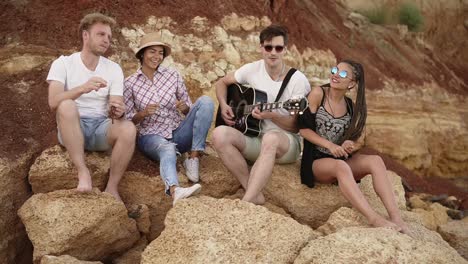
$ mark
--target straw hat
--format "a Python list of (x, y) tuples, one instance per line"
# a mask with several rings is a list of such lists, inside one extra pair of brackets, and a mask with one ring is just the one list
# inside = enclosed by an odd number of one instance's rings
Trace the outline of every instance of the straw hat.
[(139, 47), (138, 48), (135, 53), (136, 57), (139, 59), (138, 55), (140, 51), (147, 47), (152, 46), (163, 46), (165, 53), (165, 57), (169, 56), (171, 53), (171, 47), (167, 44), (161, 41), (161, 34), (156, 32), (152, 32), (154, 33), (149, 33), (145, 35), (141, 38)]

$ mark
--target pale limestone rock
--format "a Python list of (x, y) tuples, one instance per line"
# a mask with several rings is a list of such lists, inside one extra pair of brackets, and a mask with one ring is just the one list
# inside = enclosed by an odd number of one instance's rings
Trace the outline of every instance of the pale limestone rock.
[[(359, 227), (374, 228), (368, 224), (368, 223), (364, 216), (355, 209), (343, 207), (333, 213), (325, 224), (316, 230), (324, 235), (328, 235), (350, 227)], [(401, 211), (402, 218), (407, 224), (412, 238), (423, 241), (430, 241), (434, 243), (440, 243), (446, 246), (446, 243), (438, 233), (429, 230), (423, 226), (420, 216), (416, 213), (405, 211)]]
[(246, 17), (242, 17), (240, 20), (240, 27), (245, 31), (249, 31), (247, 32), (254, 30), (258, 25), (259, 27), (260, 23), (259, 19), (253, 16), (248, 16)]
[(6, 263), (17, 263), (22, 257), (31, 256), (32, 250), (27, 242), (27, 235), (24, 227), (20, 219), (16, 213), (20, 207), (31, 195), (30, 187), (27, 183), (28, 166), (32, 162), (34, 153), (38, 148), (38, 144), (30, 141), (29, 149), (24, 153), (17, 156), (14, 160), (5, 158), (0, 158), (0, 186), (2, 186), (0, 193), (0, 260)]
[(45, 255), (70, 255), (83, 260), (101, 260), (115, 253), (121, 252), (131, 247), (140, 237), (135, 221), (127, 217), (127, 210), (122, 202), (118, 202), (112, 195), (105, 193), (101, 193), (96, 189), (89, 193), (79, 193), (74, 190), (62, 190), (44, 194), (36, 194), (23, 204), (18, 213), (27, 230), (28, 235), (34, 246), (34, 259), (36, 263)]
[(129, 250), (117, 258), (113, 260), (112, 259), (112, 264), (133, 264), (140, 263), (141, 261), (141, 256), (148, 243), (147, 239), (145, 237), (141, 237), (139, 241)]
[(237, 14), (235, 13), (231, 13), (231, 15), (225, 16), (221, 21), (221, 23), (223, 27), (225, 30), (234, 31), (240, 31), (241, 27), (240, 26), (240, 20)]
[(229, 62), (230, 64), (239, 65), (241, 62), (241, 60), (239, 52), (234, 48), (233, 44), (229, 43), (225, 43), (224, 45), (224, 49), (223, 53), (228, 63)]
[(289, 263), (293, 261), (301, 248), (311, 239), (315, 238), (316, 234), (308, 227), (300, 224), (292, 219), (270, 212), (263, 207), (244, 202), (239, 200), (215, 199), (207, 197), (181, 200), (168, 214), (165, 221), (166, 227), (163, 233), (146, 248), (142, 256), (142, 264), (155, 263)]
[(272, 23), (269, 17), (265, 16), (263, 16), (260, 20), (260, 25), (262, 29), (271, 25)]
[(23, 74), (37, 68), (49, 63), (57, 58), (54, 56), (49, 56), (26, 54), (21, 54), (23, 55), (9, 56), (10, 57), (0, 59), (0, 73), (9, 74), (9, 75), (18, 74)]
[[(466, 149), (468, 145), (468, 131), (465, 124), (466, 117), (468, 113), (468, 102), (465, 98), (448, 93), (432, 82), (424, 84), (420, 86), (403, 84), (395, 80), (387, 80), (382, 90), (367, 91), (366, 95), (369, 112), (366, 127), (366, 145), (389, 155), (402, 163), (410, 169), (422, 175), (434, 175), (447, 178), (454, 178), (466, 175), (468, 168), (468, 153)], [(450, 140), (444, 140), (446, 135), (450, 135)], [(457, 81), (455, 76), (453, 82)]]
[[(359, 187), (369, 203), (373, 209), (382, 214), (388, 214), (380, 198), (376, 193), (373, 187), (373, 183), (372, 176), (368, 175), (361, 180)], [(406, 210), (406, 206), (405, 193), (404, 188), (402, 184), (401, 179), (397, 174), (391, 171), (387, 171), (387, 177), (390, 179), (391, 187), (394, 192), (397, 205), (400, 210)]]
[(102, 262), (98, 261), (86, 261), (80, 260), (68, 255), (58, 256), (51, 256), (47, 255), (42, 257), (40, 264), (102, 264)]
[[(276, 205), (271, 203), (268, 201), (266, 201), (262, 206), (266, 208), (270, 211), (274, 213), (276, 213), (282, 215), (286, 217), (291, 217), (291, 215), (287, 213), (284, 209)], [(231, 199), (233, 200), (237, 199), (242, 200), (242, 199), (245, 194), (245, 190), (242, 188), (240, 188), (235, 194), (226, 196), (223, 198), (227, 199)]]
[(409, 200), (411, 208), (415, 209), (417, 208), (425, 210), (429, 209), (429, 203), (426, 202), (421, 199), (421, 197), (415, 195), (411, 197), (410, 198)]
[(192, 19), (191, 26), (192, 30), (199, 32), (203, 32), (207, 30), (208, 28), (208, 19), (205, 17), (204, 17), (197, 16)]
[(456, 249), (461, 256), (468, 260), (468, 221), (451, 221), (447, 223), (439, 226), (438, 231), (441, 235), (452, 247)]
[(466, 263), (466, 262), (460, 255), (443, 240), (438, 243), (432, 241), (418, 240), (387, 228), (372, 228), (350, 227), (333, 234), (310, 241), (308, 245), (304, 248), (294, 262), (295, 264), (308, 263), (360, 263)]
[(449, 217), (447, 213), (448, 208), (444, 207), (445, 206), (438, 204), (440, 203), (434, 203), (430, 205), (428, 210), (419, 209), (417, 208), (412, 210), (412, 212), (414, 212), (420, 215), (423, 225), (427, 228), (431, 230), (437, 230), (438, 226), (443, 225), (447, 223), (449, 219)]
[(362, 27), (369, 24), (369, 20), (364, 16), (360, 14), (355, 12), (351, 12), (348, 16), (348, 19), (354, 24), (359, 27)]
[[(144, 204), (148, 205), (151, 222), (150, 231), (148, 237), (150, 241), (156, 238), (164, 228), (164, 220), (168, 211), (172, 208), (172, 198), (165, 194), (165, 186), (159, 174), (150, 176), (135, 172), (126, 172), (119, 185), (119, 192), (124, 202), (129, 205), (134, 204)], [(233, 194), (241, 187), (237, 181), (226, 169), (219, 158), (209, 155), (200, 158), (200, 183), (202, 186), (201, 194), (218, 198)], [(184, 188), (192, 185), (184, 174), (186, 172), (182, 169), (179, 173), (179, 182)]]
[(222, 70), (226, 70), (228, 63), (225, 59), (220, 59), (214, 62), (214, 64), (220, 68)]
[(306, 224), (314, 228), (321, 226), (333, 212), (342, 207), (350, 205), (342, 195), (338, 187), (334, 185), (327, 185), (317, 184), (314, 189), (300, 183), (300, 162), (294, 164), (284, 165), (275, 165), (272, 176), (265, 190), (265, 194), (269, 201), (281, 207), (300, 223)]
[[(29, 173), (29, 181), (32, 187), (33, 193), (44, 193), (57, 190), (77, 188), (78, 183), (77, 172), (65, 148), (57, 145), (48, 149), (44, 150), (31, 167)], [(108, 176), (108, 172), (110, 164), (110, 159), (106, 153), (98, 152), (85, 152), (85, 159), (93, 179), (93, 186), (103, 190), (107, 184)]]

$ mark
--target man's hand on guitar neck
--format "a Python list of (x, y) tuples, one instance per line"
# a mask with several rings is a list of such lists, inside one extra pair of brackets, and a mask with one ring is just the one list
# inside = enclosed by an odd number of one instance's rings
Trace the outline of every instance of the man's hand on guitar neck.
[(228, 126), (232, 126), (236, 123), (235, 122), (234, 120), (235, 116), (233, 112), (232, 109), (229, 105), (225, 104), (220, 106), (221, 108), (221, 115), (226, 125), (227, 124)]
[(261, 112), (257, 107), (255, 107), (252, 112), (252, 116), (257, 119), (260, 120), (268, 119), (272, 119), (278, 115), (277, 113), (268, 111)]

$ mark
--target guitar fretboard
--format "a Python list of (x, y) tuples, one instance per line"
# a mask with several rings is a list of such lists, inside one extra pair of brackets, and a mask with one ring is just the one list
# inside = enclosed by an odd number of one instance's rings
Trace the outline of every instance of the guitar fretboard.
[(261, 112), (266, 111), (270, 111), (276, 109), (283, 108), (283, 106), (284, 102), (275, 102), (273, 103), (261, 103), (253, 105), (249, 105), (245, 106), (243, 113), (245, 115), (250, 114), (256, 106)]

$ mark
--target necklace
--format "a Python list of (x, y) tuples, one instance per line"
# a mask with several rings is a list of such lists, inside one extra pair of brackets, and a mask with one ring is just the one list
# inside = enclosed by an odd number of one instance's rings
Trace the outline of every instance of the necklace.
[(282, 65), (282, 69), (278, 77), (275, 81), (276, 82), (277, 82), (282, 78), (280, 77), (284, 74), (285, 68), (285, 64), (283, 61)]

